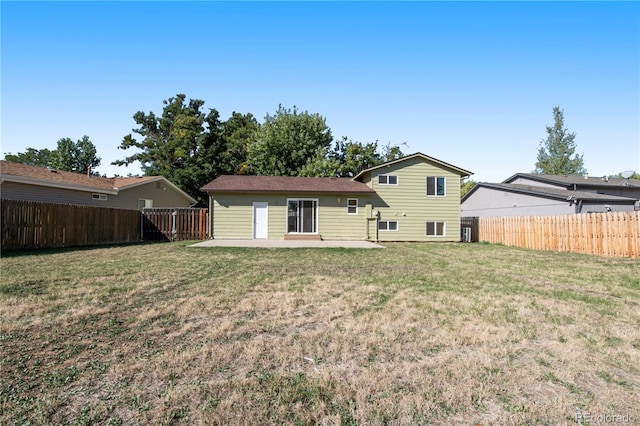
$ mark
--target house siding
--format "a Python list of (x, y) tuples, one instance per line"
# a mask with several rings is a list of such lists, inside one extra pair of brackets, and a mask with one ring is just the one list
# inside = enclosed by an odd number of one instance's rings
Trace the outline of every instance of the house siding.
[[(156, 188), (156, 182), (152, 182), (119, 191), (118, 195), (107, 194), (107, 200), (96, 200), (92, 198), (92, 193), (104, 193), (99, 190), (91, 191), (84, 191), (42, 186), (5, 181), (0, 186), (0, 198), (7, 199), (72, 204), (102, 207), (129, 209), (138, 209), (138, 198), (153, 199), (153, 207), (186, 207), (190, 206), (190, 201), (167, 185), (161, 182), (160, 188)], [(168, 189), (162, 190), (163, 186)]]
[[(369, 195), (339, 194), (295, 193), (211, 193), (213, 204), (213, 239), (253, 239), (253, 202), (268, 202), (268, 240), (283, 240), (286, 233), (287, 209), (287, 199), (313, 199), (318, 201), (318, 233), (326, 240), (362, 240), (366, 239), (366, 204), (371, 203)], [(358, 198), (358, 213), (354, 215), (347, 215), (347, 198)]]
[[(422, 158), (417, 157), (370, 171), (361, 176), (361, 180), (376, 191), (377, 195), (373, 197), (372, 207), (380, 213), (379, 220), (389, 220), (398, 222), (398, 231), (377, 231), (377, 237), (378, 241), (460, 241), (460, 186), (461, 178), (459, 174), (438, 164), (433, 164)], [(445, 188), (446, 197), (426, 196), (426, 176), (446, 177)], [(444, 236), (432, 237), (426, 237), (426, 221), (446, 222), (446, 232)], [(398, 185), (379, 185), (377, 177), (379, 175), (398, 175)], [(370, 239), (375, 239), (377, 222), (372, 220), (369, 224)]]
[(571, 205), (568, 201), (564, 201), (545, 198), (524, 194), (513, 193), (490, 188), (480, 187), (463, 202), (461, 208), (461, 215), (465, 217), (514, 216), (539, 215), (558, 215), (571, 214), (575, 213), (575, 206)]

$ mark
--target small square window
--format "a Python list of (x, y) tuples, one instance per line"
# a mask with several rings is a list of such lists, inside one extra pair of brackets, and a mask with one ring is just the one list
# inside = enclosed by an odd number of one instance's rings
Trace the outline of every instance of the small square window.
[(92, 199), (97, 200), (103, 200), (101, 201), (107, 200), (107, 194), (93, 193), (92, 194)]
[(398, 183), (398, 176), (394, 175), (378, 175), (378, 184), (383, 185), (397, 185)]
[(397, 231), (398, 229), (398, 222), (396, 221), (379, 221), (378, 224), (378, 230), (383, 231)]
[(437, 222), (433, 221), (435, 222), (426, 222), (426, 236), (445, 236), (445, 232), (446, 228), (445, 222)]
[(347, 214), (352, 215), (354, 215), (358, 214), (358, 199), (347, 199)]
[(444, 197), (446, 194), (446, 177), (427, 177), (426, 182), (426, 196), (433, 196)]

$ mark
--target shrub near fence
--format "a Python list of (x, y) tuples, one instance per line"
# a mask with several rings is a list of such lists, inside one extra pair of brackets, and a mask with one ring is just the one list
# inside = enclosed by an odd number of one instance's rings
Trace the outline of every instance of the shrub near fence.
[(554, 216), (481, 217), (479, 219), (478, 238), (482, 241), (534, 249), (573, 252), (606, 256), (640, 258), (640, 212), (612, 212)]
[(1, 244), (2, 250), (52, 248), (127, 243), (140, 242), (140, 213), (136, 210), (130, 210), (63, 204), (10, 200), (1, 200), (1, 207), (2, 215)]

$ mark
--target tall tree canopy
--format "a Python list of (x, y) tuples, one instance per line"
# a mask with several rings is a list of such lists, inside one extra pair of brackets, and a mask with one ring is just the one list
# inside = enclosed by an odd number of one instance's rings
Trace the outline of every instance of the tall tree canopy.
[(26, 152), (19, 152), (16, 154), (9, 153), (5, 153), (4, 159), (8, 161), (30, 165), (42, 167), (51, 167), (51, 156), (52, 152), (48, 149), (43, 149), (27, 148)]
[(97, 155), (97, 150), (94, 144), (90, 140), (86, 134), (83, 138), (75, 142), (69, 138), (63, 138), (59, 139), (55, 150), (27, 148), (26, 152), (15, 155), (9, 153), (5, 155), (5, 160), (43, 167), (51, 167), (60, 170), (82, 173), (94, 173), (93, 170), (100, 165), (101, 160)]
[(378, 146), (378, 142), (368, 143), (355, 142), (343, 137), (342, 141), (336, 141), (333, 149), (319, 149), (316, 156), (303, 167), (300, 172), (300, 176), (318, 176), (353, 177), (363, 170), (375, 166), (384, 162), (394, 160), (403, 157), (404, 155), (399, 146), (389, 144), (381, 148)]
[(158, 117), (152, 112), (146, 113), (139, 111), (132, 116), (139, 127), (132, 131), (141, 136), (140, 141), (130, 134), (124, 137), (119, 149), (137, 148), (139, 150), (123, 160), (114, 161), (113, 165), (127, 165), (137, 161), (141, 164), (141, 168), (146, 175), (160, 175), (164, 176), (197, 200), (204, 203), (206, 198), (198, 189), (219, 175), (237, 173), (246, 162), (246, 148), (258, 126), (257, 122), (251, 114), (244, 115), (234, 112), (231, 118), (226, 122), (221, 121), (217, 110), (211, 108), (208, 113), (202, 111), (204, 100), (190, 99), (187, 103), (185, 94), (179, 94), (164, 101), (162, 115)]
[[(185, 94), (180, 94), (163, 101), (164, 106), (161, 117), (156, 116), (152, 111), (147, 114), (139, 110), (132, 116), (139, 127), (132, 131), (141, 136), (140, 140), (136, 139), (130, 134), (126, 135), (118, 148), (125, 150), (136, 148), (140, 150), (122, 160), (113, 161), (113, 165), (127, 165), (136, 161), (140, 163), (142, 171), (147, 175), (160, 175), (165, 177), (196, 199), (203, 200), (202, 195), (198, 189), (213, 171), (213, 160), (211, 156), (215, 149), (214, 145), (218, 142), (219, 114), (214, 108), (207, 114), (201, 111), (204, 101), (191, 98), (187, 103)], [(210, 129), (205, 134), (205, 121)]]
[(293, 110), (287, 109), (280, 105), (275, 115), (266, 115), (264, 123), (260, 126), (255, 143), (250, 145), (247, 158), (250, 172), (258, 175), (292, 176), (299, 175), (306, 164), (317, 156), (319, 151), (325, 150), (331, 146), (333, 138), (324, 118), (318, 114), (312, 114), (306, 111), (300, 113), (294, 105)]
[(583, 156), (576, 154), (575, 133), (570, 133), (566, 128), (564, 122), (563, 111), (557, 106), (553, 108), (554, 124), (552, 127), (548, 126), (546, 128), (548, 135), (546, 139), (540, 142), (537, 159), (535, 173), (544, 174), (571, 175), (581, 175), (586, 173), (583, 161)]
[(100, 158), (96, 157), (97, 151), (95, 146), (90, 140), (88, 136), (83, 136), (83, 138), (74, 143), (70, 138), (60, 139), (57, 143), (57, 148), (51, 153), (51, 167), (60, 170), (71, 171), (81, 173), (90, 173), (96, 167), (100, 165)]
[(253, 115), (233, 112), (227, 121), (220, 120), (218, 111), (210, 108), (208, 113), (203, 112), (204, 101), (196, 99), (187, 100), (185, 94), (179, 94), (164, 101), (163, 113), (158, 117), (152, 112), (146, 113), (139, 111), (132, 116), (138, 127), (123, 138), (119, 148), (124, 150), (137, 149), (132, 155), (111, 164), (126, 165), (138, 161), (145, 175), (163, 175), (202, 204), (206, 204), (206, 196), (198, 189), (222, 174), (249, 174), (287, 176), (335, 176), (352, 177), (363, 169), (404, 156), (399, 146), (389, 144), (385, 147), (379, 147), (377, 142), (364, 144), (344, 138), (334, 143), (331, 131), (323, 117), (306, 111), (300, 113), (297, 108), (287, 109), (280, 104), (274, 116), (267, 114), (263, 124), (259, 124)]

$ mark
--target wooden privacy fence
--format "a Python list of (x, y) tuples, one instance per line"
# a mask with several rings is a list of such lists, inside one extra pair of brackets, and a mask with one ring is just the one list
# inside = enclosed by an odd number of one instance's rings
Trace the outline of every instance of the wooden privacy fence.
[(628, 212), (595, 213), (555, 216), (479, 217), (478, 239), (484, 241), (534, 249), (573, 252), (606, 256), (640, 258), (640, 212)]
[(140, 213), (135, 210), (130, 210), (26, 201), (8, 200), (1, 200), (1, 207), (2, 216), (1, 243), (2, 250), (53, 248), (138, 242), (140, 238)]
[(202, 240), (207, 238), (207, 214), (208, 210), (204, 208), (145, 208), (142, 212), (142, 238), (146, 241), (167, 241), (190, 240)]

